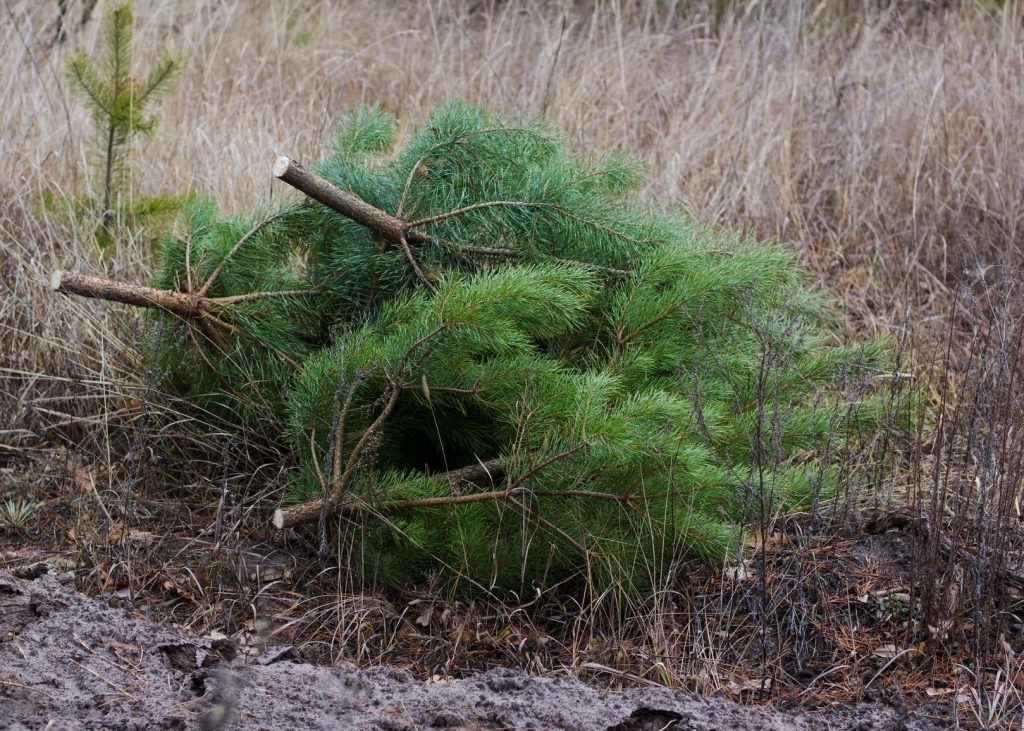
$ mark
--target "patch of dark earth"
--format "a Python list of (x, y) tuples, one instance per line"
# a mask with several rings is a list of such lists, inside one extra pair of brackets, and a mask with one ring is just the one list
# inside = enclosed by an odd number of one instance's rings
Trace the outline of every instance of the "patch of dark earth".
[(108, 606), (75, 591), (71, 574), (16, 577), (0, 570), (0, 727), (10, 729), (397, 729), (569, 729), (612, 731), (736, 730), (740, 731), (925, 730), (943, 728), (932, 721), (878, 705), (864, 704), (845, 710), (802, 714), (745, 706), (723, 698), (707, 697), (661, 688), (635, 688), (618, 694), (595, 689), (575, 679), (531, 677), (519, 671), (500, 669), (449, 682), (420, 682), (404, 671), (386, 667), (361, 670), (350, 664), (327, 667), (303, 663), (290, 648), (270, 648), (259, 658), (243, 658), (231, 641), (197, 637)]

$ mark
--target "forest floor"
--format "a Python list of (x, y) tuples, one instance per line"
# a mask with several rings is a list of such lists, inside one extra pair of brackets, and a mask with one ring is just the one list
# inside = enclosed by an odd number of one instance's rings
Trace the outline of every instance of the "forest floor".
[(323, 729), (586, 729), (614, 731), (694, 730), (777, 731), (824, 729), (919, 730), (946, 728), (920, 715), (867, 702), (849, 709), (799, 713), (748, 707), (722, 697), (707, 697), (662, 688), (638, 687), (616, 693), (598, 690), (573, 678), (534, 678), (520, 670), (497, 669), (455, 680), (416, 681), (408, 671), (383, 666), (362, 671), (349, 663), (328, 667), (305, 663), (295, 647), (270, 644), (257, 653), (244, 653), (236, 642), (222, 635), (193, 636), (167, 624), (158, 624), (77, 593), (72, 574), (35, 575), (39, 571), (23, 570), (20, 578), (0, 570), (0, 716), (8, 728), (282, 729), (286, 728)]
[[(678, 648), (709, 656), (700, 679), (667, 683), (639, 675), (647, 648), (625, 629), (612, 638), (591, 637), (583, 658), (558, 606), (513, 607), (469, 606), (437, 596), (363, 596), (361, 610), (335, 586), (317, 555), (270, 542), (241, 541), (214, 546), (200, 525), (214, 520), (197, 506), (140, 492), (132, 497), (147, 517), (130, 527), (118, 523), (96, 532), (103, 509), (88, 472), (51, 463), (30, 472), (3, 471), (6, 482), (31, 481), (42, 499), (33, 531), (0, 530), (0, 718), (31, 728), (207, 728), (230, 727), (700, 729), (912, 729), (985, 727), (967, 668), (973, 649), (961, 631), (936, 638), (941, 651), (914, 640), (921, 618), (913, 596), (916, 564), (927, 539), (903, 514), (887, 514), (860, 526), (794, 521), (773, 536), (752, 560), (723, 572), (696, 561), (683, 568), (676, 611), (662, 610), (657, 619)], [(686, 638), (697, 607), (713, 639), (703, 651)], [(370, 639), (338, 638), (355, 626)], [(180, 520), (182, 510), (196, 517), (194, 526)], [(1006, 679), (1009, 698), (1021, 679)], [(1000, 636), (1007, 652), (1024, 654)], [(363, 669), (343, 660), (355, 657)]]

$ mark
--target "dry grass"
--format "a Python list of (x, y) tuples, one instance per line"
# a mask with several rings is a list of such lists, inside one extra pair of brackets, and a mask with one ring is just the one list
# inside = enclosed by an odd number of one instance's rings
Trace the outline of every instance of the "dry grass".
[[(489, 1), (400, 3), (241, 2), (136, 0), (137, 59), (144, 64), (166, 45), (188, 54), (188, 68), (176, 91), (160, 105), (160, 130), (134, 149), (134, 196), (204, 193), (232, 211), (287, 192), (270, 181), (269, 166), (278, 153), (311, 160), (323, 151), (336, 118), (359, 104), (379, 104), (408, 124), (422, 119), (431, 105), (450, 97), (552, 118), (583, 151), (621, 146), (648, 162), (648, 194), (675, 201), (703, 220), (793, 242), (811, 269), (840, 297), (853, 332), (911, 333), (907, 368), (927, 378), (925, 391), (958, 427), (944, 446), (924, 434), (909, 458), (888, 444), (876, 477), (916, 488), (918, 518), (946, 516), (924, 487), (963, 497), (952, 518), (974, 517), (981, 497), (1013, 511), (1020, 481), (999, 481), (1020, 453), (989, 443), (989, 464), (978, 468), (967, 431), (990, 415), (989, 431), (1019, 442), (1021, 389), (1009, 365), (1021, 314), (1010, 274), (1024, 262), (1024, 15), (1018, 3), (956, 5), (948, 11), (917, 3), (846, 13), (827, 3), (743, 4), (723, 14), (711, 11), (722, 3)], [(62, 265), (142, 281), (148, 272), (148, 231), (138, 231), (105, 263), (89, 243), (90, 220), (40, 203), (46, 195), (74, 198), (96, 190), (95, 136), (84, 108), (71, 94), (62, 68), (69, 48), (96, 52), (102, 3), (84, 28), (77, 25), (86, 1), (70, 1), (66, 47), (52, 46), (57, 4), (13, 0), (0, 15), (0, 410), (0, 463), (49, 458), (55, 445), (71, 445), (70, 464), (87, 464), (100, 488), (74, 505), (156, 527), (173, 520), (187, 540), (168, 555), (199, 557), (210, 539), (238, 565), (245, 543), (220, 535), (253, 522), (242, 497), (277, 489), (271, 459), (178, 416), (175, 404), (147, 389), (145, 368), (132, 358), (139, 334), (133, 314), (121, 308), (56, 297), (47, 288), (50, 270)], [(840, 588), (808, 558), (823, 545), (809, 538), (797, 543), (805, 552), (776, 560), (780, 592), (757, 599), (744, 583), (670, 590), (611, 635), (563, 618), (588, 614), (585, 607), (548, 607), (543, 632), (519, 609), (448, 607), (416, 625), (424, 603), (442, 602), (426, 588), (419, 604), (404, 606), (353, 595), (340, 576), (315, 574), (304, 581), (328, 596), (295, 596), (280, 614), (289, 631), (367, 661), (395, 658), (396, 648), (418, 646), (426, 672), (449, 672), (500, 657), (540, 671), (563, 665), (601, 675), (608, 666), (652, 680), (709, 690), (771, 676), (779, 687), (844, 687), (870, 679), (879, 668), (828, 654), (842, 648), (871, 656), (852, 636), (823, 650), (824, 633), (776, 632), (768, 653), (765, 616), (782, 628), (797, 621), (778, 601), (820, 590), (821, 598), (804, 606), (813, 618), (830, 591), (856, 590), (856, 575)], [(272, 593), (215, 569), (206, 589), (224, 602), (187, 599), (172, 560), (110, 538), (67, 534), (89, 560), (118, 566), (124, 577), (98, 576), (96, 586), (161, 589), (200, 608), (188, 621), (200, 627), (243, 614)], [(970, 682), (978, 714), (1007, 710), (1019, 687), (1009, 659), (1000, 674)], [(834, 664), (819, 678), (783, 666), (812, 647)], [(951, 562), (920, 578), (925, 605), (957, 577)], [(955, 461), (988, 489), (968, 497), (943, 466)], [(997, 611), (979, 581), (973, 607)], [(926, 565), (939, 566), (939, 546), (925, 538)], [(171, 484), (174, 491), (162, 502), (141, 497)], [(175, 463), (175, 450), (209, 459)], [(74, 488), (74, 480), (52, 489), (54, 500)], [(996, 415), (988, 393), (1011, 405)], [(761, 616), (759, 635), (743, 617)], [(468, 640), (470, 617), (483, 617)], [(969, 523), (979, 537), (988, 524)]]

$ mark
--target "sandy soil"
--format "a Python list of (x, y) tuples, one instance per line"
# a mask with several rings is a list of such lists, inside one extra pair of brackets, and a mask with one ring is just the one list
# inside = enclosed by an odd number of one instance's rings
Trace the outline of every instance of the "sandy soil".
[(744, 706), (722, 698), (707, 698), (660, 688), (637, 688), (618, 694), (602, 692), (571, 678), (535, 678), (513, 670), (495, 670), (460, 680), (424, 683), (402, 670), (387, 668), (360, 670), (349, 664), (331, 667), (304, 664), (294, 648), (270, 648), (257, 658), (242, 657), (230, 640), (196, 637), (110, 607), (75, 592), (70, 574), (16, 577), (0, 571), (0, 725), (6, 728), (89, 729), (286, 729), (293, 728), (370, 729), (586, 729), (617, 731), (738, 729), (752, 731), (850, 729), (870, 730), (935, 729), (934, 724), (871, 704), (829, 713), (800, 715)]

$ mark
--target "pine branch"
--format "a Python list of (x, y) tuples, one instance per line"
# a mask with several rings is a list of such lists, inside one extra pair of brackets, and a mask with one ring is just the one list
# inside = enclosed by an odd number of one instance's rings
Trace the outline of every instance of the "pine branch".
[(131, 71), (133, 51), (132, 46), (132, 24), (133, 20), (130, 6), (125, 3), (111, 9), (105, 17), (105, 36), (108, 40), (108, 68), (112, 94), (112, 98), (116, 100), (121, 98), (129, 89), (131, 82)]
[[(417, 276), (429, 290), (433, 291), (434, 285), (419, 266), (409, 247), (410, 243), (424, 244), (433, 242), (432, 236), (416, 230), (422, 226), (438, 222), (479, 210), (497, 207), (535, 208), (552, 210), (568, 218), (638, 244), (653, 243), (653, 239), (637, 239), (588, 218), (572, 214), (560, 206), (548, 203), (523, 201), (491, 201), (474, 204), (443, 213), (408, 222), (372, 206), (353, 194), (341, 189), (286, 157), (282, 156), (274, 163), (273, 174), (279, 179), (345, 216), (377, 232), (390, 242), (400, 247)], [(576, 264), (617, 276), (628, 276), (628, 270), (545, 255), (544, 258), (563, 263)], [(480, 254), (522, 259), (525, 255), (513, 250), (490, 247), (476, 247)], [(473, 251), (474, 247), (461, 247), (464, 251)]]
[(214, 299), (215, 303), (221, 305), (234, 304), (253, 301), (265, 298), (278, 298), (301, 297), (317, 294), (317, 290), (311, 289), (296, 289), (294, 290), (288, 290), (257, 292), (220, 297)]
[(408, 224), (394, 216), (365, 202), (361, 198), (339, 188), (323, 178), (309, 171), (298, 163), (283, 156), (275, 161), (273, 168), (274, 176), (316, 200), (358, 223), (380, 234), (391, 244), (402, 246), (402, 242), (413, 243), (425, 243), (430, 239), (410, 230)]
[(656, 243), (657, 239), (638, 239), (590, 218), (570, 212), (565, 207), (553, 203), (509, 200), (487, 201), (469, 205), (442, 213), (422, 218), (407, 224), (410, 229), (415, 229), (422, 226), (440, 222), (476, 211), (498, 207), (516, 207), (530, 209), (552, 210), (565, 218), (594, 228), (608, 234), (635, 244), (647, 244)]
[[(828, 488), (834, 419), (820, 414), (848, 410), (846, 352), (836, 348), (821, 303), (789, 254), (703, 230), (681, 216), (636, 207), (633, 197), (641, 183), (638, 166), (613, 154), (593, 163), (567, 149), (565, 140), (537, 124), (507, 128), (494, 116), (454, 102), (441, 108), (392, 155), (396, 127), (389, 114), (363, 109), (339, 127), (332, 153), (312, 172), (282, 157), (273, 174), (322, 205), (299, 205), (273, 227), (265, 220), (243, 226), (200, 200), (187, 208), (190, 236), (165, 242), (151, 288), (78, 275), (55, 273), (57, 291), (163, 310), (146, 345), (171, 388), (240, 430), (257, 421), (293, 455), (295, 489), (311, 500), (279, 507), (271, 524), (278, 530), (320, 520), (323, 541), (327, 516), (363, 517), (351, 568), (398, 586), (436, 565), (445, 577), (513, 591), (579, 574), (581, 555), (597, 577), (643, 592), (678, 552), (724, 559), (739, 520), (803, 502), (805, 494)], [(504, 456), (436, 474), (414, 468), (474, 454)], [(114, 154), (128, 137), (114, 127)]]
[(588, 262), (565, 258), (542, 253), (532, 255), (518, 250), (496, 247), (484, 247), (465, 245), (454, 245), (447, 242), (442, 242), (443, 246), (454, 252), (491, 258), (520, 259), (535, 259), (574, 266), (576, 266), (617, 277), (625, 277), (631, 274), (631, 270), (621, 269)]
[(410, 166), (397, 209), (396, 216), (402, 217), (404, 209), (415, 175), (422, 170), (421, 166), (425, 163), (429, 156), (446, 147), (460, 143), (472, 137), (494, 134), (514, 134), (534, 136), (543, 139), (536, 131), (532, 130), (514, 127), (489, 127), (484, 129), (475, 130), (454, 136), (440, 141), (429, 148)]
[(154, 101), (169, 90), (171, 83), (180, 73), (182, 69), (182, 64), (177, 58), (165, 53), (160, 59), (141, 84), (136, 96), (135, 103), (143, 110), (150, 101)]
[(84, 53), (74, 56), (69, 63), (69, 68), (74, 82), (84, 92), (86, 99), (92, 107), (92, 116), (97, 120), (107, 117), (113, 116), (114, 112), (111, 103), (112, 91), (104, 84)]
[[(349, 514), (368, 509), (383, 510), (398, 508), (410, 508), (460, 504), (501, 499), (508, 493), (504, 489), (485, 493), (475, 493), (467, 495), (392, 501), (376, 507), (362, 501), (352, 501), (340, 504), (327, 500), (329, 514)], [(473, 483), (478, 480), (486, 478), (492, 480), (500, 478), (504, 473), (500, 459), (485, 461), (441, 473), (434, 477), (454, 486)], [(318, 499), (295, 505), (277, 509), (273, 515), (272, 524), (277, 531), (318, 520), (325, 506), (325, 500)]]
[(562, 461), (576, 454), (588, 446), (588, 442), (581, 442), (581, 443), (549, 457), (533, 467), (515, 481), (512, 485), (513, 488), (517, 488), (523, 485), (530, 479), (546, 468), (552, 465)]
[(51, 288), (63, 294), (71, 294), (87, 298), (101, 299), (131, 305), (137, 307), (159, 309), (186, 318), (196, 318), (208, 311), (211, 302), (209, 298), (183, 293), (135, 285), (71, 272), (55, 271), (51, 278)]
[(443, 213), (430, 216), (406, 224), (411, 228), (415, 228), (445, 220), (479, 210), (497, 207), (544, 208), (551, 208), (551, 204), (525, 201), (498, 200), (500, 201), (487, 201), (469, 205)]

